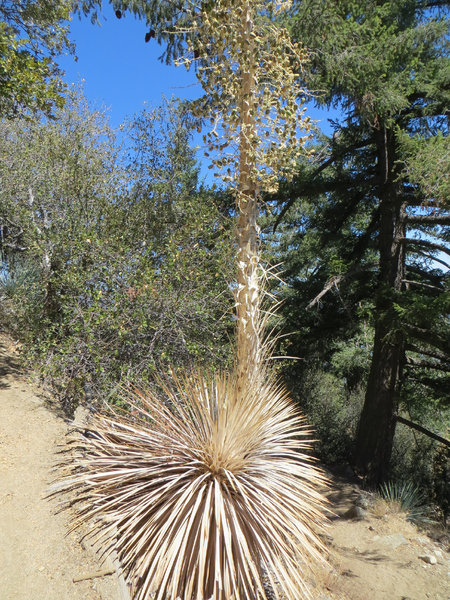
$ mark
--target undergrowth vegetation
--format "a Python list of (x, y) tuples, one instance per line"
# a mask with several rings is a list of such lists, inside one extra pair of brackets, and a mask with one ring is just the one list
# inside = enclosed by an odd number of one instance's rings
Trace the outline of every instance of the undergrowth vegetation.
[(425, 503), (426, 499), (424, 494), (420, 489), (418, 485), (414, 484), (410, 481), (402, 481), (390, 481), (383, 483), (380, 487), (380, 496), (390, 507), (393, 512), (405, 513), (407, 520), (418, 523), (425, 521), (428, 513)]
[[(193, 150), (188, 146), (193, 127), (189, 115), (172, 100), (155, 109), (147, 109), (127, 123), (128, 149), (120, 148), (103, 112), (92, 111), (75, 89), (54, 124), (22, 122), (2, 123), (0, 133), (5, 144), (0, 176), (2, 181), (0, 208), (11, 224), (1, 232), (8, 236), (4, 246), (0, 285), (0, 316), (2, 324), (22, 341), (24, 357), (56, 395), (69, 415), (83, 401), (93, 406), (105, 401), (120, 401), (117, 389), (124, 380), (134, 383), (150, 381), (157, 370), (165, 373), (170, 363), (182, 369), (195, 363), (223, 368), (230, 360), (230, 338), (232, 334), (232, 295), (227, 285), (234, 277), (233, 246), (234, 231), (230, 219), (230, 199), (224, 194), (213, 194), (200, 185)], [(52, 155), (41, 152), (43, 146), (54, 149)], [(12, 253), (8, 243), (22, 249)]]

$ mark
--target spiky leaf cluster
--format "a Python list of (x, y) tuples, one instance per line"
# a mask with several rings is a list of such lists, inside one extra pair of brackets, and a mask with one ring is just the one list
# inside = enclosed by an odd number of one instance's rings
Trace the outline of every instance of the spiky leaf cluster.
[(247, 388), (243, 396), (238, 389), (236, 378), (230, 375), (207, 376), (198, 373), (175, 382), (175, 387), (168, 388), (164, 399), (152, 392), (125, 394), (131, 412), (123, 414), (96, 416), (88, 429), (84, 442), (68, 476), (66, 487), (77, 489), (81, 521), (89, 520), (107, 552), (114, 548), (131, 585), (134, 599), (177, 600), (234, 600), (266, 599), (269, 587), (277, 600), (282, 597), (295, 600), (308, 594), (305, 579), (311, 560), (320, 557), (321, 544), (316, 535), (322, 521), (323, 506), (319, 488), (325, 483), (322, 475), (305, 453), (310, 447), (309, 434), (295, 405), (288, 400), (285, 390), (270, 377), (264, 377)]

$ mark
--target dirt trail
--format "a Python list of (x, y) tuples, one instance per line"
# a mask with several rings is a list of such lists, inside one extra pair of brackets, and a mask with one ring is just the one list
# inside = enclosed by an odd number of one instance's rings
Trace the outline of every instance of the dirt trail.
[[(64, 440), (68, 425), (45, 406), (44, 400), (36, 395), (21, 373), (9, 340), (0, 334), (0, 600), (123, 600), (128, 596), (121, 581), (114, 574), (74, 583), (75, 578), (100, 572), (105, 566), (98, 561), (91, 548), (81, 545), (78, 533), (67, 535), (67, 514), (56, 513), (56, 501), (46, 498), (58, 447)], [(314, 578), (314, 600), (447, 600), (450, 596), (448, 546), (448, 537), (442, 535), (441, 542), (434, 541), (408, 523), (402, 515), (365, 513), (361, 520), (338, 517), (332, 520), (328, 531), (329, 567), (321, 569)], [(361, 490), (346, 478), (335, 478), (336, 487), (330, 498), (337, 516), (354, 507)], [(424, 556), (433, 557), (433, 565), (423, 560)]]
[(398, 507), (384, 502), (375, 495), (364, 492), (358, 487), (356, 480), (352, 483), (348, 476), (341, 477), (333, 474), (334, 489), (329, 495), (335, 516), (331, 521), (326, 542), (329, 555), (329, 567), (317, 575), (317, 600), (448, 600), (450, 596), (450, 580), (449, 537), (441, 528), (421, 530), (406, 519), (406, 515), (397, 511)]
[(19, 366), (7, 345), (7, 339), (0, 337), (0, 600), (120, 600), (119, 584), (113, 575), (74, 583), (72, 579), (88, 574), (96, 573), (105, 568), (90, 549), (83, 550), (76, 534), (67, 535), (67, 514), (56, 514), (56, 501), (46, 499), (47, 490), (53, 476), (51, 470), (55, 463), (55, 453), (67, 429), (66, 423), (45, 407), (44, 401), (35, 395), (20, 373)]

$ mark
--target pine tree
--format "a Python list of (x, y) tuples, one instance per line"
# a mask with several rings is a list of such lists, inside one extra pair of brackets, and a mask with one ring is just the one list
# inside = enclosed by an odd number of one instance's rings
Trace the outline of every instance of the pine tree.
[[(445, 50), (445, 39), (448, 23), (441, 12), (445, 3), (412, 1), (372, 2), (364, 0), (353, 2), (329, 0), (321, 3), (306, 1), (296, 2), (290, 23), (293, 34), (310, 49), (311, 63), (304, 76), (304, 84), (317, 92), (318, 101), (324, 105), (340, 105), (344, 114), (343, 122), (335, 125), (335, 134), (323, 149), (316, 165), (292, 187), (281, 215), (300, 197), (311, 196), (316, 190), (328, 194), (328, 223), (323, 226), (323, 242), (337, 235), (348, 238), (342, 248), (339, 269), (328, 282), (327, 290), (337, 283), (343, 284), (368, 273), (367, 253), (372, 247), (378, 254), (374, 325), (375, 338), (364, 406), (360, 419), (354, 458), (357, 468), (375, 483), (387, 478), (402, 384), (406, 376), (405, 367), (418, 358), (444, 359), (431, 368), (447, 369), (449, 348), (444, 332), (449, 330), (445, 315), (445, 273), (435, 265), (447, 267), (448, 239), (444, 228), (450, 221), (445, 171), (448, 167), (448, 144), (445, 117), (448, 104), (448, 60)], [(420, 324), (418, 305), (431, 307), (422, 311)], [(356, 214), (360, 214), (358, 226), (354, 226)]]

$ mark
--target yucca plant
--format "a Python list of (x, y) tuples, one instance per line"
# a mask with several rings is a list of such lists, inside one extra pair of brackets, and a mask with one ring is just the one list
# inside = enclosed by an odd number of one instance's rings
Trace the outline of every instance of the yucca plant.
[[(287, 32), (277, 27), (273, 17), (290, 6), (289, 0), (216, 0), (197, 7), (187, 0), (175, 9), (171, 32), (167, 12), (170, 3), (138, 2), (132, 5), (147, 7), (152, 25), (160, 7), (164, 9), (157, 35), (188, 39), (188, 55), (180, 61), (188, 66), (199, 58), (197, 74), (207, 96), (213, 128), (208, 139), (209, 149), (220, 154), (214, 164), (231, 175), (224, 175), (235, 193), (237, 218), (236, 365), (233, 373), (209, 375), (197, 372), (176, 378), (161, 394), (150, 391), (125, 394), (129, 412), (95, 415), (82, 444), (75, 442), (65, 488), (77, 490), (78, 523), (90, 522), (105, 552), (115, 549), (137, 600), (267, 600), (269, 587), (274, 597), (295, 600), (308, 595), (307, 571), (312, 560), (320, 559), (322, 547), (317, 534), (323, 520), (323, 500), (319, 491), (326, 481), (310, 457), (310, 435), (299, 412), (267, 366), (272, 344), (263, 340), (264, 319), (261, 308), (258, 226), (258, 204), (261, 191), (271, 191), (280, 174), (288, 178), (304, 141), (298, 137), (298, 126), (308, 127), (302, 116), (292, 63), (304, 60), (301, 50), (290, 42)], [(200, 117), (206, 103), (202, 101), (195, 106)]]
[(383, 483), (380, 487), (380, 497), (387, 502), (398, 506), (399, 511), (405, 513), (407, 520), (414, 522), (422, 522), (426, 521), (427, 509), (425, 505), (425, 496), (419, 488), (411, 481), (390, 481)]
[(152, 392), (127, 392), (128, 412), (97, 416), (87, 431), (87, 437), (81, 446), (77, 440), (74, 460), (65, 487), (77, 489), (76, 502), (79, 506), (79, 522), (90, 522), (98, 540), (106, 550), (115, 549), (136, 599), (227, 600), (266, 599), (268, 585), (278, 599), (282, 590), (286, 598), (297, 600), (307, 594), (305, 575), (311, 560), (320, 559), (321, 545), (313, 529), (321, 527), (323, 508), (319, 490), (325, 479), (305, 452), (310, 448), (309, 434), (298, 411), (288, 399), (285, 391), (270, 378), (256, 382), (243, 393), (237, 391), (236, 377), (226, 374), (210, 376), (198, 373), (174, 381), (175, 387), (166, 387), (164, 399)]

